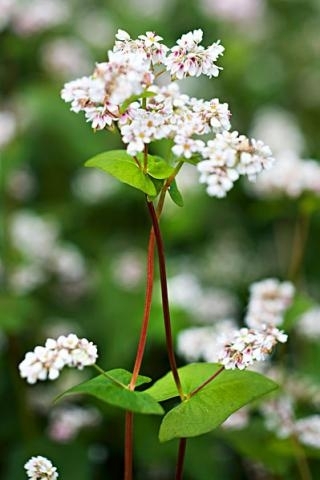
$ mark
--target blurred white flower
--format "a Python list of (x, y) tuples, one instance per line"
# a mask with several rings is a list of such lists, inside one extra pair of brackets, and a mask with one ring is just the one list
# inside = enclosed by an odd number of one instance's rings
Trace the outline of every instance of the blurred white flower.
[(229, 21), (236, 23), (248, 25), (256, 21), (263, 16), (265, 5), (264, 0), (200, 0), (199, 6), (206, 14), (211, 16), (211, 17)]
[(58, 227), (53, 221), (44, 219), (31, 211), (26, 210), (22, 210), (12, 214), (10, 225), (10, 233), (13, 246), (24, 255), (28, 258), (33, 259), (48, 259), (51, 255), (58, 237)]
[(115, 27), (110, 12), (108, 16), (106, 15), (104, 11), (100, 11), (96, 6), (94, 10), (83, 11), (82, 15), (75, 19), (75, 28), (77, 32), (77, 35), (84, 39), (86, 43), (95, 47), (106, 49), (105, 48), (113, 42)]
[(61, 243), (53, 248), (50, 257), (50, 261), (49, 265), (53, 272), (57, 274), (62, 281), (70, 282), (79, 281), (83, 279), (87, 273), (85, 261), (79, 249), (75, 246), (71, 244), (63, 244)]
[(300, 335), (311, 341), (317, 342), (320, 337), (320, 306), (316, 306), (306, 311), (299, 319), (296, 325), (297, 330)]
[(224, 429), (236, 430), (240, 430), (246, 427), (249, 423), (250, 418), (249, 417), (249, 410), (245, 407), (243, 407), (229, 416), (226, 421), (222, 423), (221, 427)]
[(9, 195), (17, 200), (21, 201), (25, 201), (31, 198), (35, 192), (36, 188), (36, 182), (35, 178), (29, 169), (24, 167), (11, 171), (7, 183), (7, 190)]
[(200, 359), (209, 362), (218, 362), (219, 354), (227, 342), (232, 338), (237, 329), (236, 323), (228, 319), (219, 322), (213, 326), (207, 327), (195, 327), (186, 329), (179, 332), (177, 339), (177, 353), (183, 357), (189, 362), (195, 361)]
[(315, 414), (308, 417), (302, 418), (297, 420), (294, 425), (295, 433), (300, 441), (302, 443), (307, 446), (315, 448), (320, 450), (320, 415)]
[(154, 18), (158, 18), (169, 8), (170, 4), (170, 0), (127, 0), (127, 3), (135, 12), (136, 15), (138, 11), (139, 16), (149, 17)]
[(292, 152), (299, 156), (304, 148), (304, 139), (295, 117), (290, 113), (278, 107), (270, 107), (265, 109), (261, 109), (255, 116), (252, 128), (250, 133), (256, 138), (263, 138), (268, 145), (269, 145), (277, 159), (280, 154), (287, 152)]
[(294, 285), (290, 282), (281, 282), (276, 279), (270, 278), (251, 284), (250, 289), (250, 295), (247, 312), (245, 319), (245, 323), (251, 328), (262, 328), (266, 326), (279, 326), (283, 321), (283, 316), (285, 312), (291, 305), (295, 291)]
[(267, 429), (272, 431), (280, 438), (286, 438), (292, 434), (294, 429), (294, 415), (293, 400), (290, 396), (286, 395), (281, 395), (283, 396), (278, 396), (262, 403), (260, 409), (264, 417), (265, 424)]
[[(0, 110), (0, 150), (12, 140), (15, 136), (17, 127), (15, 115), (11, 111), (7, 110)], [(1, 3), (0, 5), (0, 12), (1, 10)]]
[(293, 152), (279, 154), (271, 173), (271, 171), (262, 172), (255, 184), (251, 185), (250, 189), (260, 197), (265, 198), (270, 198), (283, 195), (293, 198), (297, 198), (308, 191), (320, 196), (320, 162), (311, 159), (305, 160), (301, 159)]
[(13, 13), (16, 6), (16, 0), (0, 0), (0, 31), (4, 29), (7, 26), (11, 19)]
[(113, 195), (119, 188), (119, 183), (112, 177), (103, 172), (96, 169), (89, 168), (79, 170), (75, 175), (72, 181), (72, 190), (75, 196), (87, 204), (95, 204), (100, 202)]
[(30, 36), (64, 23), (69, 19), (71, 13), (67, 3), (61, 0), (28, 0), (28, 2), (17, 2), (15, 10), (12, 19), (13, 30), (19, 35), (24, 36)]
[(31, 458), (24, 466), (26, 473), (30, 480), (55, 480), (59, 477), (56, 467), (53, 466), (52, 462), (45, 457), (41, 456), (31, 457)]
[(101, 420), (101, 416), (98, 410), (94, 407), (88, 408), (72, 405), (68, 405), (56, 408), (51, 411), (49, 417), (48, 434), (51, 439), (57, 442), (64, 443), (69, 442), (76, 437), (80, 430), (85, 427), (92, 427), (98, 425)]
[(14, 292), (19, 295), (23, 295), (28, 293), (32, 291), (36, 288), (41, 285), (46, 281), (48, 277), (47, 273), (44, 268), (40, 264), (36, 263), (31, 264), (24, 264), (14, 267), (10, 273), (9, 280), (10, 285), (13, 291)]
[(90, 55), (84, 44), (75, 38), (65, 37), (56, 37), (56, 38), (44, 44), (41, 50), (41, 58), (44, 68), (52, 75), (58, 78), (69, 79), (74, 76), (78, 75), (82, 75), (91, 70), (92, 60)]
[(137, 251), (128, 251), (119, 256), (117, 256), (111, 265), (111, 270), (113, 278), (116, 284), (127, 290), (131, 290), (139, 286), (144, 279), (145, 271), (145, 257), (143, 252)]

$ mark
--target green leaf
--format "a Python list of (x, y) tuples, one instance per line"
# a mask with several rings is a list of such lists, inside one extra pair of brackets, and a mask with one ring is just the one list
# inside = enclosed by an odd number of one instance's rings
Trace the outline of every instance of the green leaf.
[(158, 156), (156, 156), (148, 155), (148, 160), (147, 173), (152, 177), (156, 179), (166, 179), (171, 176), (174, 172), (174, 168), (167, 163), (164, 159)]
[(130, 104), (140, 99), (141, 99), (153, 97), (157, 94), (154, 92), (148, 91), (144, 91), (143, 93), (137, 94), (131, 96), (123, 102), (119, 109), (119, 112), (122, 114), (126, 111)]
[(315, 302), (309, 297), (303, 294), (297, 294), (294, 299), (293, 303), (287, 311), (284, 318), (283, 327), (287, 331), (294, 327), (301, 315), (311, 308), (315, 307)]
[[(114, 369), (104, 373), (113, 379), (118, 383), (115, 383), (104, 375), (100, 375), (94, 378), (84, 382), (71, 388), (58, 397), (57, 400), (73, 394), (87, 394), (99, 399), (108, 404), (134, 412), (145, 414), (163, 414), (163, 410), (157, 401), (146, 392), (132, 391), (128, 389), (132, 374), (124, 369)], [(150, 378), (138, 375), (137, 386), (150, 382)]]
[[(278, 385), (271, 380), (255, 372), (234, 370), (224, 370), (214, 380), (192, 397), (188, 398), (167, 413), (163, 419), (160, 429), (159, 438), (161, 442), (167, 441), (174, 438), (183, 438), (197, 436), (209, 432), (224, 422), (231, 414), (252, 401), (276, 389)], [(183, 390), (187, 397), (190, 393), (219, 369), (222, 365), (203, 363), (187, 365), (178, 370)], [(157, 382), (147, 392), (159, 401), (178, 396), (171, 373)]]
[(182, 196), (177, 186), (177, 184), (175, 180), (171, 183), (171, 184), (169, 188), (169, 194), (174, 203), (180, 207), (183, 207), (184, 205), (184, 201)]
[(157, 192), (152, 180), (145, 174), (143, 172), (141, 168), (127, 152), (123, 150), (113, 150), (111, 151), (103, 152), (88, 160), (85, 164), (85, 166), (98, 168), (110, 174), (122, 182), (127, 184), (151, 196), (155, 196)]

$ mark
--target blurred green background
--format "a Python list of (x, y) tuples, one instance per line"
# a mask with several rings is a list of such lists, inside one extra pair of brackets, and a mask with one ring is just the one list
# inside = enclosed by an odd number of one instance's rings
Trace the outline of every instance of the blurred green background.
[[(1, 257), (0, 354), (1, 370), (0, 477), (4, 480), (24, 479), (23, 463), (33, 454), (47, 455), (57, 465), (62, 479), (93, 480), (120, 479), (122, 474), (123, 412), (90, 400), (76, 398), (77, 405), (91, 405), (92, 422), (69, 439), (52, 430), (53, 414), (52, 399), (67, 387), (87, 378), (90, 372), (65, 372), (57, 383), (28, 386), (18, 376), (17, 366), (26, 352), (50, 337), (72, 331), (97, 343), (100, 353), (99, 364), (106, 369), (132, 367), (143, 308), (145, 260), (150, 224), (142, 194), (98, 172), (83, 168), (84, 161), (99, 152), (119, 147), (118, 138), (107, 132), (94, 133), (81, 114), (75, 115), (59, 97), (64, 82), (92, 72), (95, 62), (105, 61), (118, 27), (127, 31), (133, 37), (154, 29), (170, 47), (185, 32), (199, 28), (204, 31), (204, 46), (220, 39), (226, 50), (219, 64), (224, 68), (218, 79), (186, 79), (182, 88), (189, 94), (209, 99), (215, 97), (230, 104), (233, 128), (242, 133), (256, 135), (274, 148), (276, 154), (291, 151), (303, 158), (320, 159), (320, 2), (315, 0), (118, 0), (85, 2), (80, 0), (0, 0), (0, 52)], [(186, 205), (181, 209), (167, 202), (162, 222), (172, 288), (174, 334), (184, 328), (210, 322), (210, 317), (232, 316), (241, 322), (247, 300), (250, 283), (269, 276), (295, 280), (300, 291), (319, 303), (320, 267), (319, 245), (320, 221), (318, 195), (290, 198), (284, 194), (270, 199), (255, 194), (249, 185), (239, 182), (224, 200), (210, 199), (200, 185), (193, 169), (186, 168), (181, 174), (180, 186)], [(256, 460), (238, 446), (243, 441), (217, 432), (189, 441), (185, 480), (300, 479), (291, 452), (265, 459), (267, 472), (256, 468)], [(135, 480), (172, 480), (177, 445), (173, 442), (159, 446), (157, 439), (158, 419), (136, 417)], [(156, 285), (147, 350), (141, 373), (157, 378), (169, 369), (164, 346), (158, 283)], [(298, 348), (299, 340), (291, 346), (289, 363), (292, 369), (319, 384), (317, 363), (320, 353), (317, 343)], [(183, 295), (192, 297), (195, 278), (198, 287), (212, 293), (213, 299), (200, 314), (183, 306)], [(297, 264), (292, 266), (297, 228), (308, 217), (308, 231), (298, 232), (307, 239)], [(320, 467), (318, 451), (312, 451), (310, 465), (316, 479)]]

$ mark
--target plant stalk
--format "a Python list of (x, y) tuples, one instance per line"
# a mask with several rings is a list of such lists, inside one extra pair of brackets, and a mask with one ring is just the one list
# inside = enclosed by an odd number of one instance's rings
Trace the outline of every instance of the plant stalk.
[(179, 445), (177, 462), (175, 476), (175, 480), (182, 480), (183, 478), (183, 468), (185, 455), (186, 449), (187, 439), (185, 438), (180, 438)]

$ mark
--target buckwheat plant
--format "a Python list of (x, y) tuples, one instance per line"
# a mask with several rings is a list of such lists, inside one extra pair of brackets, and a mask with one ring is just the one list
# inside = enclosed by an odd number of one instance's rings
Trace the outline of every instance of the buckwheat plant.
[[(162, 443), (177, 438), (179, 443), (175, 479), (182, 480), (187, 439), (209, 432), (219, 426), (232, 414), (245, 405), (277, 388), (277, 384), (269, 378), (246, 369), (256, 361), (264, 360), (272, 351), (277, 343), (285, 343), (288, 335), (278, 329), (284, 312), (293, 294), (292, 286), (286, 283), (280, 284), (275, 280), (252, 287), (252, 297), (246, 319), (247, 326), (238, 330), (234, 326), (225, 338), (219, 338), (219, 331), (212, 333), (211, 356), (215, 361), (192, 363), (177, 369), (171, 325), (164, 246), (160, 226), (160, 219), (167, 194), (179, 207), (183, 206), (183, 198), (175, 181), (185, 163), (192, 164), (199, 171), (199, 182), (204, 185), (209, 196), (223, 198), (241, 176), (253, 181), (262, 171), (272, 167), (274, 160), (269, 147), (259, 140), (251, 139), (231, 129), (229, 106), (216, 98), (208, 100), (188, 96), (180, 91), (179, 80), (204, 75), (210, 78), (218, 76), (222, 69), (218, 63), (225, 49), (218, 41), (207, 47), (202, 46), (203, 32), (199, 29), (184, 34), (172, 48), (166, 46), (159, 35), (149, 31), (133, 40), (127, 32), (119, 30), (106, 62), (97, 63), (91, 75), (66, 83), (61, 92), (62, 99), (69, 104), (74, 113), (82, 113), (94, 130), (108, 130), (119, 134), (125, 148), (101, 153), (86, 162), (86, 166), (102, 170), (139, 191), (149, 213), (151, 228), (148, 244), (145, 300), (140, 333), (132, 373), (120, 368), (106, 371), (96, 364), (98, 356), (96, 345), (84, 338), (80, 339), (74, 334), (46, 340), (45, 344), (28, 353), (19, 366), (21, 376), (31, 384), (48, 379), (55, 380), (64, 367), (81, 369), (87, 366), (95, 366), (99, 375), (65, 392), (62, 396), (78, 393), (88, 394), (125, 410), (124, 480), (133, 480), (133, 413), (163, 415), (158, 438)], [(156, 249), (158, 256), (165, 337), (170, 372), (147, 389), (135, 391), (137, 387), (149, 382), (150, 378), (139, 375), (146, 344), (154, 279), (154, 254)], [(30, 478), (56, 479), (58, 474), (49, 461), (39, 457), (33, 458), (25, 465)], [(150, 153), (154, 143), (164, 139), (169, 143), (168, 157), (164, 158)], [(176, 398), (176, 406), (165, 413), (160, 402)]]

